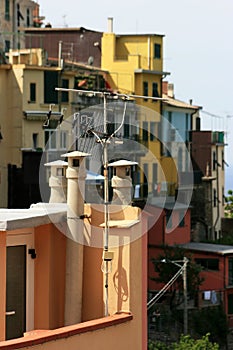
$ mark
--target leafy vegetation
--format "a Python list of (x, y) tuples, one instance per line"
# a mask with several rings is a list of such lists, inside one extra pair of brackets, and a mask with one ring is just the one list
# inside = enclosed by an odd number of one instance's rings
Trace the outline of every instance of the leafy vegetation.
[(225, 209), (225, 217), (232, 218), (233, 218), (233, 191), (231, 190), (228, 191), (228, 196), (225, 197), (226, 204)]
[(172, 345), (167, 345), (160, 342), (152, 342), (150, 341), (148, 345), (148, 350), (219, 350), (219, 345), (216, 343), (212, 343), (209, 339), (209, 334), (205, 334), (201, 339), (194, 339), (189, 335), (184, 336), (184, 335), (181, 336), (179, 342), (175, 343), (170, 344)]
[(210, 340), (219, 344), (224, 345), (227, 343), (227, 337), (229, 330), (228, 325), (227, 318), (222, 306), (221, 305), (214, 307), (208, 307), (192, 312), (192, 328), (197, 334), (204, 335), (209, 332), (210, 336)]

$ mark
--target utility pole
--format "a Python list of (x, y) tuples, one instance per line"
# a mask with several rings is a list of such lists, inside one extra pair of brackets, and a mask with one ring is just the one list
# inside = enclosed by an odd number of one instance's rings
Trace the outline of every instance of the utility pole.
[[(179, 267), (180, 269), (176, 274), (168, 283), (165, 287), (164, 290), (166, 291), (175, 281), (180, 274), (182, 275), (183, 281), (183, 291), (184, 301), (183, 316), (183, 320), (184, 324), (183, 327), (184, 331), (184, 335), (188, 335), (188, 303), (187, 282), (187, 265), (189, 261), (188, 258), (184, 257), (183, 260), (168, 260), (164, 259), (160, 262), (168, 263), (168, 262), (173, 264)], [(159, 295), (158, 299), (156, 294), (155, 298), (148, 303), (148, 309), (152, 307), (157, 300), (158, 300), (160, 296)], [(180, 265), (181, 261), (184, 265)]]
[(182, 278), (183, 276), (183, 285), (184, 303), (184, 335), (187, 335), (188, 333), (188, 311), (187, 294), (187, 268), (188, 260), (185, 256), (183, 259), (184, 266), (183, 264)]

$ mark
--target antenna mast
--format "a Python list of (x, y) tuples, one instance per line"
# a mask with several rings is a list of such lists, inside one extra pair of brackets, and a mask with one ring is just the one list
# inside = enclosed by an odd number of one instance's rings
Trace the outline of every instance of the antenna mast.
[[(108, 282), (109, 266), (109, 262), (113, 259), (108, 255), (109, 243), (109, 200), (108, 177), (108, 153), (107, 147), (110, 142), (111, 138), (115, 136), (116, 134), (124, 124), (124, 120), (126, 109), (126, 102), (131, 98), (145, 98), (155, 100), (167, 100), (163, 98), (146, 96), (132, 95), (114, 93), (114, 94), (107, 92), (97, 91), (81, 90), (65, 88), (57, 88), (54, 90), (61, 91), (69, 91), (79, 93), (83, 93), (97, 95), (103, 97), (104, 105), (104, 135), (101, 139), (99, 136), (94, 130), (90, 130), (97, 139), (103, 147), (103, 156), (104, 178), (104, 237), (103, 258), (102, 267), (102, 271), (105, 275), (105, 316), (108, 316)], [(125, 100), (125, 106), (123, 114), (122, 121), (119, 127), (110, 135), (108, 135), (107, 124), (107, 96), (116, 96), (120, 97)]]

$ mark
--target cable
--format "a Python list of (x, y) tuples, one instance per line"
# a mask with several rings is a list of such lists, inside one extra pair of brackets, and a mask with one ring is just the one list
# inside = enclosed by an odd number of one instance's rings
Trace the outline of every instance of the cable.
[(182, 273), (184, 269), (184, 266), (182, 266), (178, 271), (160, 291), (147, 303), (147, 310), (149, 310), (165, 293), (170, 287), (177, 279)]

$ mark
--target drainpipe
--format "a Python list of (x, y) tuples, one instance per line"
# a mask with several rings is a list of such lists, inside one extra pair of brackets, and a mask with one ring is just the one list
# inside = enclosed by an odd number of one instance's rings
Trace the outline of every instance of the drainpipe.
[(90, 155), (89, 154), (76, 151), (61, 155), (68, 158), (68, 167), (66, 171), (67, 183), (67, 222), (68, 230), (67, 237), (68, 235), (66, 250), (66, 272), (65, 307), (65, 325), (70, 325), (80, 323), (82, 315), (82, 298), (83, 276), (83, 226), (84, 204), (84, 196), (86, 172), (85, 163), (85, 157)]
[(219, 207), (219, 173), (218, 166), (219, 168), (218, 157), (218, 147), (216, 144), (216, 183), (217, 187), (216, 190), (217, 194), (216, 192), (217, 199), (216, 197), (217, 211), (217, 215), (214, 225), (214, 231), (216, 227), (219, 220), (220, 215), (219, 212), (220, 212)]

